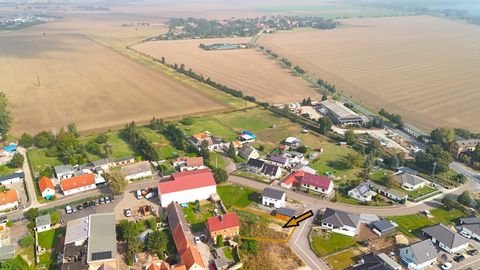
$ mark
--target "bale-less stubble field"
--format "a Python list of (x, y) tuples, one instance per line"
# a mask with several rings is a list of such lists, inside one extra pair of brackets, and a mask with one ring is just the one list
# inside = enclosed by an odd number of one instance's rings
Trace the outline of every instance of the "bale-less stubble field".
[(382, 108), (402, 115), (406, 120), (423, 128), (434, 128), (440, 126), (461, 127), (480, 132), (480, 90), (480, 26), (431, 17), (421, 16), (418, 17), (403, 17), (343, 20), (341, 28), (324, 31), (320, 30), (285, 32), (261, 36), (259, 43), (306, 69), (318, 77), (333, 83), (345, 94), (376, 110)]
[(195, 72), (230, 87), (243, 91), (244, 94), (256, 97), (259, 100), (274, 103), (282, 103), (298, 101), (308, 97), (318, 99), (319, 95), (311, 86), (300, 77), (295, 77), (290, 74), (288, 70), (284, 69), (273, 60), (269, 59), (259, 51), (252, 49), (222, 50), (214, 51), (207, 51), (198, 47), (200, 43), (208, 44), (219, 43), (244, 43), (249, 41), (249, 38), (228, 38), (224, 39), (183, 40), (173, 41), (155, 41), (138, 44), (133, 48), (157, 58), (165, 57), (167, 62), (171, 64), (185, 64), (187, 70), (190, 68)]
[[(2, 80), (0, 90), (5, 91), (9, 99), (14, 120), (12, 133), (18, 135), (24, 132), (34, 133), (40, 130), (57, 130), (71, 122), (75, 122), (80, 130), (93, 130), (119, 127), (130, 121), (146, 121), (154, 117), (170, 117), (223, 110), (228, 107), (193, 90), (189, 87), (117, 54), (111, 50), (91, 41), (83, 36), (74, 34), (70, 35), (56, 34), (43, 36), (39, 32), (35, 34), (7, 35), (0, 37), (0, 72)], [(41, 85), (38, 85), (37, 75)]]

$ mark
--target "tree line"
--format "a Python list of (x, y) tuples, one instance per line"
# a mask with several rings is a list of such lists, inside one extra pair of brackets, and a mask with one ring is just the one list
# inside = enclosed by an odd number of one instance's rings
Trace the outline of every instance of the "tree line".
[(134, 121), (130, 122), (132, 123), (127, 124), (123, 130), (121, 130), (121, 134), (139, 151), (141, 152), (144, 157), (148, 160), (159, 160), (159, 155), (156, 149), (153, 145), (141, 132), (137, 127)]

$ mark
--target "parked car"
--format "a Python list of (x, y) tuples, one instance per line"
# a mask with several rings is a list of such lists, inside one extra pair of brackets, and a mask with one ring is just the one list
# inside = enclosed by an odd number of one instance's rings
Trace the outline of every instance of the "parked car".
[(90, 201), (88, 204), (90, 208), (91, 207), (95, 206), (95, 202), (94, 201)]
[(95, 200), (94, 202), (95, 206), (98, 206), (99, 204), (99, 200)]
[(82, 205), (77, 205), (76, 207), (78, 211), (79, 209), (79, 211), (83, 209), (83, 206)]
[(78, 211), (76, 207), (72, 207), (72, 212), (75, 213)]
[(454, 257), (453, 261), (454, 260), (456, 262), (462, 262), (465, 258), (465, 256), (461, 255)]
[(101, 198), (100, 198), (99, 202), (100, 204), (104, 204), (105, 203), (105, 199), (103, 197)]
[(452, 264), (449, 262), (447, 262), (445, 263), (440, 267), (444, 270), (448, 270), (452, 268)]
[(470, 236), (472, 235), (467, 234), (465, 231), (461, 231), (460, 234), (461, 235), (469, 239), (473, 238)]
[(126, 217), (131, 217), (132, 215), (131, 210), (129, 209), (124, 209), (124, 213)]
[(136, 198), (139, 200), (141, 200), (143, 198), (141, 190), (137, 190), (135, 194), (136, 194)]
[(155, 194), (152, 192), (151, 192), (145, 195), (146, 200), (147, 199), (152, 199), (150, 198), (154, 197)]
[(72, 213), (72, 209), (68, 204), (65, 208), (65, 212), (68, 214)]
[(83, 208), (88, 208), (89, 207), (89, 203), (88, 202), (84, 202), (83, 204)]
[(197, 236), (195, 236), (194, 239), (195, 243), (197, 243), (197, 244), (201, 242), (200, 238)]
[(107, 195), (105, 198), (105, 203), (110, 203), (111, 201), (109, 197)]
[(467, 251), (467, 254), (471, 256), (474, 256), (478, 254), (479, 253), (478, 250), (475, 249)]

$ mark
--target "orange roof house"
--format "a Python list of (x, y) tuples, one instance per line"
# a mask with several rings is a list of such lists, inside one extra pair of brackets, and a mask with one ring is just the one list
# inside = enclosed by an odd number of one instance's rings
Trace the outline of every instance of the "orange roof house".
[(206, 225), (212, 239), (213, 241), (219, 235), (223, 235), (223, 237), (228, 238), (232, 238), (239, 234), (239, 228), (240, 224), (239, 219), (237, 213), (234, 212), (223, 215), (221, 215), (208, 218)]
[(18, 206), (18, 200), (17, 191), (13, 189), (12, 190), (4, 191), (5, 192), (0, 192), (0, 211), (4, 211), (5, 210), (14, 208)]
[(78, 176), (62, 180), (60, 184), (61, 188), (65, 196), (69, 195), (88, 190), (95, 189), (96, 187), (95, 182), (95, 178), (93, 174), (86, 174)]
[(43, 197), (48, 200), (49, 199), (55, 195), (55, 188), (51, 179), (45, 176), (43, 176), (38, 182), (39, 189)]

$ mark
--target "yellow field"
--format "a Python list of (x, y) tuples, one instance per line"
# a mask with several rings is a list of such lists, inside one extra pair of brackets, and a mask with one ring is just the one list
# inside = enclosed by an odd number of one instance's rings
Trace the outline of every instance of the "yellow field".
[(252, 49), (246, 49), (215, 51), (207, 51), (198, 47), (200, 43), (208, 44), (219, 43), (244, 43), (249, 41), (249, 38), (228, 38), (223, 39), (184, 40), (174, 41), (157, 41), (142, 43), (134, 47), (135, 49), (143, 52), (158, 58), (165, 57), (167, 62), (171, 64), (185, 64), (186, 69), (192, 68), (196, 73), (201, 74), (206, 78), (209, 77), (213, 80), (241, 91), (246, 95), (254, 96), (259, 100), (274, 103), (298, 102), (305, 98), (310, 97), (316, 100), (320, 98), (319, 94), (306, 82), (300, 77), (295, 77), (290, 74), (288, 70), (282, 68), (273, 60), (269, 59), (259, 51)]
[(389, 111), (401, 114), (407, 121), (425, 128), (434, 128), (440, 126), (463, 127), (480, 132), (480, 92), (477, 88), (480, 84), (480, 27), (468, 24), (430, 17), (421, 17), (404, 17), (343, 20), (340, 28), (332, 30), (291, 31), (262, 36), (259, 43), (306, 69), (318, 77), (336, 85), (345, 95), (350, 96), (368, 107), (378, 110), (382, 107)]

